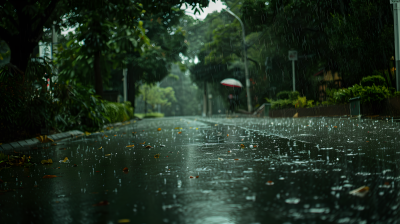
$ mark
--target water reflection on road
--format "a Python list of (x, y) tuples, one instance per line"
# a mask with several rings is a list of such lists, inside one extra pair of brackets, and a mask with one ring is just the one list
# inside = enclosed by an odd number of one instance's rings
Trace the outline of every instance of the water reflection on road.
[[(4, 220), (41, 222), (90, 223), (116, 223), (122, 219), (129, 219), (131, 223), (353, 223), (394, 223), (398, 220), (399, 192), (399, 152), (397, 148), (399, 133), (398, 124), (387, 121), (376, 122), (371, 120), (306, 118), (298, 119), (217, 118), (209, 119), (186, 117), (143, 120), (117, 129), (84, 137), (65, 140), (63, 144), (38, 151), (31, 150), (30, 154), (38, 159), (51, 158), (56, 162), (68, 155), (71, 164), (38, 165), (28, 170), (12, 169), (0, 172), (1, 178), (6, 182), (0, 189), (15, 189), (0, 195)], [(42, 179), (42, 175), (59, 175), (53, 179)], [(18, 176), (23, 188), (14, 187)], [(129, 172), (121, 172), (125, 166)], [(132, 144), (136, 146), (125, 147)]]

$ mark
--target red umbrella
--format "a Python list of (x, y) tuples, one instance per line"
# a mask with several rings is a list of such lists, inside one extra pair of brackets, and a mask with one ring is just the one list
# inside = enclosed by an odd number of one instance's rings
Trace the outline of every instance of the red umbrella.
[(240, 81), (236, 80), (237, 79), (228, 78), (223, 80), (222, 79), (221, 84), (226, 86), (233, 87), (242, 88), (243, 86)]

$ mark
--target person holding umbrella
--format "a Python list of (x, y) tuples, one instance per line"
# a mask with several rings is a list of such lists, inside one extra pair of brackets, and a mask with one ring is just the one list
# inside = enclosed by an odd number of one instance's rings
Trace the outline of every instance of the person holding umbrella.
[[(238, 88), (242, 88), (243, 86), (240, 81), (230, 78), (228, 78), (221, 81), (221, 84), (229, 87)], [(235, 101), (236, 101), (238, 97), (233, 95), (234, 94), (230, 94), (229, 93), (228, 98), (230, 105), (229, 109), (233, 114), (235, 107)], [(236, 92), (235, 90), (234, 92)]]

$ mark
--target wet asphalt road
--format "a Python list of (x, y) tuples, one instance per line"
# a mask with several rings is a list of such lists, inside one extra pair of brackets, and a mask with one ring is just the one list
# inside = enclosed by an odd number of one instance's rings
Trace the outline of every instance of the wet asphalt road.
[[(60, 141), (56, 147), (46, 143), (41, 145), (47, 149), (24, 151), (25, 155), (31, 155), (38, 165), (28, 168), (12, 168), (0, 171), (0, 178), (5, 182), (0, 185), (0, 190), (13, 190), (0, 193), (0, 223), (121, 223), (125, 222), (136, 223), (288, 223), (399, 223), (399, 169), (399, 124), (395, 122), (351, 119), (299, 118), (295, 119), (223, 118), (210, 119), (190, 117), (177, 118), (147, 119), (102, 133)], [(53, 159), (54, 164), (40, 165), (40, 159)], [(353, 195), (348, 192), (366, 186)], [(46, 175), (56, 175), (56, 178), (42, 179)], [(67, 156), (70, 163), (60, 163)], [(125, 166), (129, 171), (123, 173)]]

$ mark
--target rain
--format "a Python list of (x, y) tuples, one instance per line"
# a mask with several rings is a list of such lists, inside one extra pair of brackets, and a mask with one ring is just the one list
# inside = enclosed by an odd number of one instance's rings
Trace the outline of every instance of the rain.
[(18, 5), (11, 1), (0, 3), (0, 14), (5, 15), (0, 28), (0, 223), (173, 223), (215, 224), (252, 223), (398, 223), (400, 200), (400, 154), (398, 150), (400, 137), (400, 72), (396, 69), (399, 61), (400, 0), (340, 0), (336, 1), (302, 0), (224, 0), (52, 1), (24, 2)]

